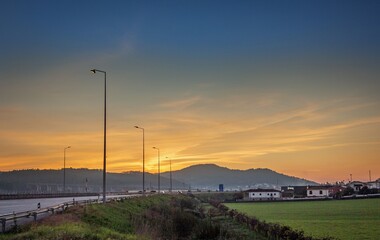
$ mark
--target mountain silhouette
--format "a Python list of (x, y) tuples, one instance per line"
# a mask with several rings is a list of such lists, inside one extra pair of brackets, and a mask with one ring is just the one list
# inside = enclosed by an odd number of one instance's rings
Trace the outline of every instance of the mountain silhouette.
[[(202, 164), (198, 165), (194, 165), (177, 171), (172, 171), (172, 178), (190, 184), (192, 188), (209, 189), (217, 189), (219, 184), (223, 184), (225, 189), (268, 188), (273, 188), (283, 186), (317, 185), (319, 184), (312, 181), (282, 174), (269, 169), (259, 169), (237, 170), (231, 169), (213, 164)], [(169, 172), (164, 172), (162, 176), (169, 178)]]
[[(177, 190), (192, 189), (216, 190), (219, 184), (223, 184), (225, 188), (231, 190), (253, 188), (278, 188), (284, 186), (317, 185), (317, 183), (303, 179), (286, 175), (267, 169), (235, 170), (213, 164), (202, 164), (188, 167), (172, 172), (173, 184), (173, 189)], [(61, 192), (63, 188), (63, 170), (15, 170), (7, 172), (0, 172), (0, 193), (38, 193)], [(78, 169), (66, 168), (66, 190), (69, 192), (102, 192), (102, 170)], [(107, 173), (107, 191), (112, 192), (123, 192), (133, 190), (142, 190), (142, 173), (137, 171), (132, 171), (123, 173)], [(157, 190), (157, 174), (145, 173), (145, 186), (146, 190)], [(161, 190), (165, 190), (169, 189), (170, 183), (170, 172), (163, 172), (160, 179), (161, 185)]]
[[(39, 170), (34, 169), (30, 170), (17, 170), (6, 172), (0, 172), (0, 193), (49, 193), (62, 192), (63, 188), (63, 170)], [(102, 178), (103, 174), (102, 170), (78, 169), (66, 168), (66, 192), (102, 192)], [(133, 190), (142, 190), (142, 172), (130, 171), (132, 172), (118, 173), (107, 173), (107, 192), (123, 192)], [(145, 190), (157, 190), (157, 174), (145, 173)], [(188, 185), (173, 179), (173, 188), (178, 189), (187, 189)], [(169, 179), (161, 176), (161, 189), (168, 189), (170, 185)]]

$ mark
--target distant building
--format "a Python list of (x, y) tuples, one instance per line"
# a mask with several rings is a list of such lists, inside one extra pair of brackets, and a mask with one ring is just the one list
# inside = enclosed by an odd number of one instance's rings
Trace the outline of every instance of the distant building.
[(223, 192), (224, 190), (224, 185), (223, 184), (219, 184), (219, 192)]
[(359, 192), (365, 185), (366, 187), (366, 183), (358, 181), (355, 181), (348, 183), (348, 186), (354, 189), (355, 192)]
[(339, 185), (333, 185), (335, 186), (331, 186), (330, 189), (330, 196), (334, 197), (341, 196), (342, 192), (344, 191), (346, 187)]
[(276, 190), (272, 189), (250, 189), (245, 191), (248, 195), (248, 198), (251, 200), (273, 200), (281, 198), (281, 191)]
[(366, 182), (368, 183), (366, 184), (369, 190), (370, 189), (380, 189), (380, 179), (375, 180), (377, 181)]
[(306, 190), (307, 192), (307, 186), (284, 186), (282, 187), (281, 188), (281, 194), (283, 198), (303, 198), (307, 196)]
[(331, 186), (311, 186), (307, 187), (307, 197), (328, 197), (332, 195), (333, 194), (333, 190)]

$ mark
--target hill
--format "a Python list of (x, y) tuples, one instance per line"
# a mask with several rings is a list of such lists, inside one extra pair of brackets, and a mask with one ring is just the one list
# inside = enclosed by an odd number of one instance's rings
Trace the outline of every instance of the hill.
[[(6, 172), (0, 172), (0, 193), (48, 193), (61, 192), (63, 188), (63, 170), (34, 170), (17, 170)], [(66, 171), (66, 190), (69, 192), (86, 192), (86, 187), (88, 192), (101, 192), (102, 188), (102, 176), (103, 172), (101, 170), (77, 169), (68, 168)], [(107, 173), (107, 191), (114, 192), (120, 192), (128, 190), (142, 190), (142, 172), (127, 172), (125, 173)], [(147, 190), (157, 189), (157, 175), (148, 173), (145, 173), (145, 186)], [(169, 178), (161, 177), (161, 189), (168, 189), (170, 184)], [(188, 187), (186, 184), (173, 180), (173, 187), (183, 189)]]
[[(201, 165), (195, 165), (176, 171), (172, 171), (173, 181), (173, 189), (186, 189), (190, 188), (209, 189), (213, 190), (217, 189), (219, 184), (224, 184), (225, 189), (270, 188), (289, 185), (293, 186), (302, 185), (317, 185), (317, 183), (303, 179), (286, 175), (267, 169), (235, 170), (213, 164), (205, 164)], [(7, 172), (0, 172), (0, 193), (49, 193), (62, 192), (63, 186), (63, 170), (15, 170)], [(66, 191), (71, 192), (102, 192), (102, 170), (78, 169), (67, 168), (66, 171)], [(142, 172), (127, 172), (125, 173), (107, 173), (107, 191), (114, 192), (120, 192), (128, 190), (142, 190)], [(157, 190), (157, 174), (146, 173), (145, 178), (145, 186), (147, 190)], [(161, 189), (168, 189), (170, 185), (170, 172), (165, 172), (161, 174)]]
[[(225, 189), (252, 188), (270, 188), (282, 186), (316, 185), (318, 185), (318, 183), (295, 177), (289, 176), (267, 169), (260, 169), (238, 170), (231, 169), (213, 164), (203, 164), (199, 165), (195, 165), (176, 171), (172, 171), (172, 177), (180, 181), (190, 184), (192, 188), (207, 189), (217, 189), (219, 184), (224, 184)], [(161, 176), (169, 177), (169, 172), (164, 172)]]

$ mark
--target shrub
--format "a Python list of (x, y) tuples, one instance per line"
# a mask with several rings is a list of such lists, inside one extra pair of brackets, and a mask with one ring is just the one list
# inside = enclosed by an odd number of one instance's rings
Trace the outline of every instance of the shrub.
[(220, 239), (220, 235), (221, 229), (220, 225), (215, 224), (211, 224), (211, 223), (207, 221), (203, 221), (202, 223), (197, 226), (194, 236), (194, 239), (202, 239), (209, 240), (216, 239)]
[(236, 202), (236, 200), (240, 200), (244, 198), (244, 193), (242, 192), (238, 192), (233, 194), (233, 198)]

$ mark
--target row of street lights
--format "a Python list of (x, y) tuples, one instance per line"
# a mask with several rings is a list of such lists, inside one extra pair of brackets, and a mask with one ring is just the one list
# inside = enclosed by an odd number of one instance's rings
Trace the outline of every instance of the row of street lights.
[[(107, 108), (107, 102), (106, 98), (107, 92), (106, 93), (107, 85), (107, 76), (106, 71), (96, 69), (92, 69), (91, 72), (95, 74), (95, 73), (99, 72), (104, 74), (104, 138), (103, 159), (103, 203), (107, 202), (106, 201), (106, 128), (107, 114), (106, 116)], [(143, 136), (143, 192), (145, 195), (145, 129), (138, 126), (134, 127), (142, 130)], [(160, 149), (156, 147), (152, 147), (158, 151), (158, 192), (160, 192)], [(66, 151), (69, 147), (70, 149), (72, 147), (70, 146), (64, 148), (64, 185), (63, 189), (65, 193), (66, 187), (66, 172), (65, 174)], [(171, 164), (171, 159), (170, 161), (170, 191), (172, 191), (172, 185)]]
[[(143, 194), (145, 194), (145, 129), (141, 127), (137, 126), (133, 126), (137, 129), (143, 130), (142, 131), (143, 137), (142, 139), (143, 145), (142, 149), (143, 147)], [(160, 149), (157, 147), (153, 147), (153, 149), (156, 149), (158, 154), (158, 192), (160, 192)], [(172, 190), (172, 180), (171, 163), (171, 158), (170, 160), (170, 193)], [(168, 158), (167, 156), (166, 158)]]
[[(103, 203), (107, 202), (106, 201), (106, 128), (107, 114), (106, 116), (107, 108), (107, 102), (106, 98), (107, 92), (106, 93), (107, 85), (107, 76), (106, 71), (96, 69), (92, 69), (91, 72), (95, 74), (95, 73), (99, 72), (104, 74), (104, 137), (103, 160)], [(145, 194), (145, 129), (138, 126), (135, 126), (135, 128), (142, 130), (143, 136), (143, 194)], [(158, 151), (158, 192), (160, 192), (160, 149), (156, 147), (152, 147)], [(66, 169), (65, 165), (66, 159), (66, 150), (72, 146), (64, 147), (64, 183), (63, 189), (64, 193), (66, 190), (66, 174), (65, 169)], [(171, 158), (170, 160), (170, 191), (172, 191), (172, 183), (171, 162)]]

